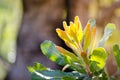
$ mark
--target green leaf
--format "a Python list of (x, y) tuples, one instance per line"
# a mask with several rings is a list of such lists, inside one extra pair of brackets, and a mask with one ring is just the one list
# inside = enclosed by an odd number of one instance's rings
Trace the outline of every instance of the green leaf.
[(86, 73), (86, 71), (84, 67), (82, 66), (80, 65), (82, 64), (76, 63), (78, 64), (74, 63), (76, 64), (72, 63), (71, 62), (70, 66), (72, 69), (81, 73)]
[(90, 59), (91, 60), (90, 64), (90, 68), (93, 69), (94, 72), (95, 70), (98, 71), (104, 67), (105, 65), (105, 63), (107, 56), (106, 52), (104, 48), (99, 47), (99, 48), (94, 49)]
[(119, 69), (120, 71), (120, 50), (118, 45), (117, 44), (113, 46), (114, 55)]
[[(31, 76), (31, 80), (65, 80), (71, 79), (69, 80), (74, 80), (85, 77), (81, 74), (77, 72), (63, 72), (58, 70), (52, 71), (48, 71), (44, 70), (42, 71), (37, 71), (32, 73)], [(69, 79), (67, 79), (67, 78), (68, 78)]]
[(76, 80), (76, 79), (69, 76), (66, 76), (61, 79), (62, 80)]
[(97, 62), (93, 61), (91, 61), (90, 64), (90, 70), (93, 72), (99, 71), (96, 69), (99, 69), (98, 65), (97, 67)]
[(103, 37), (98, 44), (98, 47), (100, 47), (104, 46), (105, 43), (109, 38), (112, 34), (112, 33), (115, 29), (116, 28), (115, 24), (110, 23), (108, 24), (107, 25), (105, 28)]
[(29, 71), (30, 73), (31, 71), (31, 73), (36, 71), (39, 70), (48, 70), (48, 68), (47, 68), (41, 64), (36, 62), (36, 64), (35, 62), (33, 67), (29, 66), (27, 67)]
[(69, 63), (70, 61), (71, 63), (71, 59), (62, 55), (61, 54), (56, 48), (54, 43), (50, 41), (47, 40), (45, 41), (41, 44), (41, 49), (44, 55), (46, 56), (51, 60), (59, 64), (60, 65), (65, 65)]
[[(42, 51), (44, 53), (44, 55), (46, 55), (51, 60), (59, 64), (59, 65), (63, 65), (63, 66), (67, 64), (69, 64), (71, 69), (72, 68), (73, 70), (76, 70), (83, 73), (84, 72), (85, 73), (85, 70), (81, 67), (82, 64), (81, 63), (78, 63), (79, 65), (74, 64), (74, 61), (71, 59), (71, 57), (68, 56), (63, 56), (63, 55), (61, 55), (61, 53), (56, 49), (55, 44), (50, 41), (47, 40), (45, 41), (41, 44), (41, 49), (42, 49)], [(78, 62), (79, 62), (79, 61)]]
[(83, 79), (81, 80), (93, 80), (88, 76), (87, 76)]

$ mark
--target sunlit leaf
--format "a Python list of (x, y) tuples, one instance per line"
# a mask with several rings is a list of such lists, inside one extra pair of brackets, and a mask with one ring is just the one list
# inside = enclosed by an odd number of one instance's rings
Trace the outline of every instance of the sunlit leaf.
[(71, 60), (76, 61), (78, 62), (79, 60), (77, 56), (76, 56), (71, 52), (70, 52), (59, 46), (56, 46), (56, 47), (61, 54), (65, 56), (67, 56), (71, 58)]
[(98, 44), (98, 47), (100, 47), (104, 46), (104, 44), (109, 38), (112, 34), (112, 33), (115, 29), (115, 27), (116, 29), (115, 24), (110, 23), (108, 24), (107, 25), (105, 28), (103, 37)]
[(69, 31), (71, 32), (69, 32), (71, 36), (74, 36), (72, 37), (76, 36), (76, 27), (73, 22), (70, 22), (69, 30), (70, 29)]
[(48, 70), (48, 68), (39, 63), (36, 62), (36, 64), (35, 62), (33, 67), (29, 66), (27, 67), (29, 71), (30, 73), (31, 71), (31, 73), (36, 71), (39, 70)]
[(80, 43), (82, 42), (83, 36), (82, 26), (79, 20), (78, 25), (79, 26), (77, 36), (79, 44)]
[(77, 43), (81, 43), (82, 41), (83, 36), (82, 25), (81, 24), (78, 16), (76, 16), (74, 20), (75, 29), (77, 41)]
[(99, 48), (94, 49), (92, 54), (91, 55), (91, 59), (90, 57), (91, 63), (91, 68), (93, 65), (93, 68), (94, 66), (96, 71), (102, 69), (104, 67), (107, 56), (106, 52), (104, 48), (99, 47)]
[(63, 22), (63, 26), (66, 32), (68, 30), (69, 26), (67, 26), (67, 24), (64, 20)]
[(59, 37), (65, 41), (70, 42), (71, 42), (71, 41), (67, 35), (66, 32), (58, 28), (57, 30), (56, 28), (56, 32), (57, 32)]
[(77, 15), (74, 20), (74, 23), (76, 27), (76, 32), (81, 29), (82, 29), (81, 24), (79, 20), (79, 17)]
[(90, 25), (89, 22), (86, 26), (84, 33), (84, 50), (87, 50), (88, 46), (89, 47), (91, 39), (91, 33), (90, 29)]
[(119, 69), (120, 71), (120, 50), (118, 45), (117, 44), (113, 46), (114, 55)]
[[(91, 32), (91, 42), (89, 48), (89, 49), (90, 55), (95, 47), (96, 41), (96, 27), (93, 27), (92, 31)], [(89, 56), (89, 55), (88, 54), (88, 56)]]
[[(64, 31), (58, 28), (57, 30), (56, 28), (56, 31), (59, 37), (65, 41), (65, 43), (68, 43), (69, 45), (70, 46), (66, 45), (71, 48), (76, 47), (72, 40), (70, 36), (68, 36), (68, 34)], [(66, 23), (63, 24), (66, 25)], [(66, 27), (65, 27), (66, 29), (68, 28)]]

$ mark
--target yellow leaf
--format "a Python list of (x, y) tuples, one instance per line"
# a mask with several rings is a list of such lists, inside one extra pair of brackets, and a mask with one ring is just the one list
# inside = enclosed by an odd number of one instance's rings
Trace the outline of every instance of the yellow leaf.
[(65, 41), (70, 42), (71, 42), (71, 41), (67, 35), (66, 32), (58, 28), (57, 27), (56, 31), (59, 37)]
[(83, 34), (82, 28), (80, 22), (78, 24), (79, 28), (77, 36), (79, 44), (80, 43), (82, 42)]
[(96, 34), (96, 27), (93, 27), (92, 31), (91, 32), (91, 44), (90, 48), (91, 46), (90, 50), (92, 51), (95, 46), (96, 42), (96, 38), (95, 40)]
[(76, 27), (76, 33), (78, 31), (80, 27), (79, 24), (80, 23), (79, 18), (77, 15), (74, 20), (74, 23)]
[(79, 17), (77, 15), (74, 20), (75, 29), (77, 40), (78, 43), (80, 44), (82, 41), (83, 34), (82, 29), (81, 22), (80, 24)]
[(68, 27), (66, 22), (64, 20), (63, 22), (63, 26), (65, 30), (66, 31), (67, 31), (69, 27)]
[(77, 34), (76, 30), (76, 26), (72, 23), (74, 22), (70, 22), (70, 29), (69, 27), (70, 31), (69, 29), (69, 34), (71, 38), (74, 42), (77, 42), (77, 38), (76, 34)]
[(65, 43), (66, 45), (73, 50), (76, 50), (77, 48), (75, 44), (74, 43), (66, 42)]
[(86, 51), (90, 44), (91, 40), (91, 33), (90, 28), (90, 24), (89, 22), (86, 26), (84, 36), (84, 51)]
[(76, 47), (72, 40), (71, 40), (66, 32), (58, 28), (57, 27), (56, 31), (58, 35), (61, 39), (65, 41), (65, 43), (69, 44), (68, 48), (69, 47), (71, 48), (75, 47), (76, 49)]

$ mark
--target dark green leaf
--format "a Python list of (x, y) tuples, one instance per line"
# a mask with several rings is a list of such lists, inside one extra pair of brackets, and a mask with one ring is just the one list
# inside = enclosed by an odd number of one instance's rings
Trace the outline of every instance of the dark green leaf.
[[(43, 70), (45, 71), (39, 71), (33, 72), (31, 76), (31, 80), (67, 80), (69, 79), (72, 80), (80, 79), (80, 77), (83, 78), (83, 75), (77, 72), (64, 72), (56, 70), (57, 71), (49, 71)], [(67, 78), (68, 78), (68, 79), (67, 79)]]
[(66, 57), (61, 55), (61, 53), (55, 48), (55, 44), (52, 42), (47, 40), (45, 41), (41, 44), (41, 49), (44, 55), (46, 56), (51, 60), (59, 64), (60, 65), (64, 65), (71, 61), (71, 59), (70, 61), (68, 57), (66, 60)]
[(119, 69), (120, 71), (120, 50), (118, 45), (117, 44), (113, 46), (114, 55)]
[(81, 80), (91, 80), (93, 79), (88, 76), (87, 76), (83, 79)]
[(71, 66), (70, 66), (72, 69), (81, 73), (86, 73), (86, 71), (84, 67), (79, 64), (77, 64), (71, 63)]
[(64, 77), (60, 80), (76, 80), (76, 79), (69, 76), (65, 76), (67, 77)]

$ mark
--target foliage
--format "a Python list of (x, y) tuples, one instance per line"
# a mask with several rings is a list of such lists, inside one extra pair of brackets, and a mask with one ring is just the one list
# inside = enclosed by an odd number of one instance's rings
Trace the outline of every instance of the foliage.
[[(61, 70), (54, 70), (47, 68), (44, 66), (38, 63), (34, 63), (36, 64), (32, 67), (29, 66), (28, 69), (31, 73), (31, 79), (34, 80), (74, 80), (106, 80), (111, 79), (109, 80), (114, 80), (113, 75), (112, 77), (107, 75), (107, 73), (104, 68), (105, 68), (106, 60), (107, 59), (109, 54), (108, 55), (109, 50), (108, 52), (104, 47), (104, 44), (108, 39), (111, 35), (112, 33), (115, 29), (115, 25), (111, 23), (107, 24), (106, 28), (105, 26), (104, 34), (100, 41), (96, 41), (96, 24), (94, 19), (90, 19), (87, 24), (83, 31), (82, 26), (79, 20), (78, 16), (76, 16), (74, 22), (70, 22), (70, 26), (67, 25), (65, 21), (63, 22), (64, 30), (57, 28), (56, 31), (58, 35), (65, 43), (68, 47), (72, 49), (72, 52), (69, 51), (57, 45), (56, 45), (51, 41), (47, 40), (43, 42), (40, 46), (43, 53), (46, 56), (51, 60), (63, 66), (63, 69)], [(117, 44), (113, 46), (113, 51), (119, 70), (120, 68), (120, 61), (119, 63), (120, 57), (120, 52), (119, 47)], [(70, 72), (65, 72), (65, 68), (66, 70), (68, 68), (73, 70)]]
[(5, 76), (6, 77), (8, 70), (9, 68), (10, 70), (10, 66), (9, 65), (13, 64), (15, 62), (16, 56), (16, 41), (21, 23), (22, 15), (22, 1), (20, 0), (0, 0), (0, 80), (4, 80)]
[(20, 27), (22, 16), (22, 1), (20, 0), (14, 0), (16, 1), (8, 0), (0, 0), (0, 56), (4, 58), (4, 60), (10, 63), (14, 63), (15, 62), (16, 50), (16, 40), (18, 35), (18, 31)]

